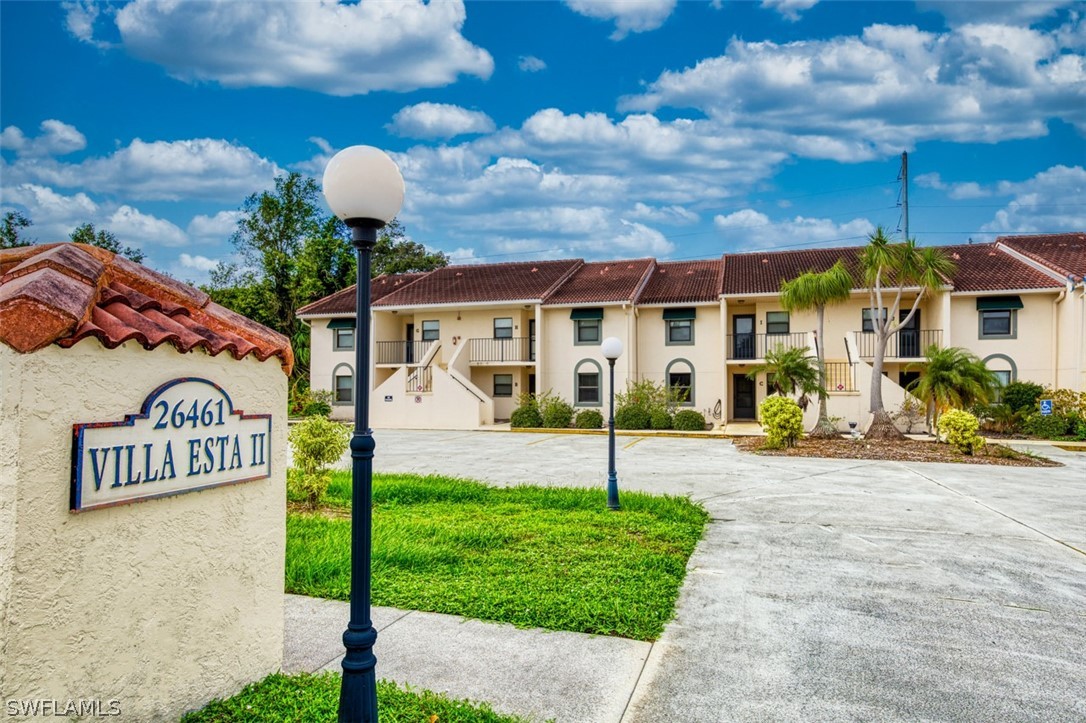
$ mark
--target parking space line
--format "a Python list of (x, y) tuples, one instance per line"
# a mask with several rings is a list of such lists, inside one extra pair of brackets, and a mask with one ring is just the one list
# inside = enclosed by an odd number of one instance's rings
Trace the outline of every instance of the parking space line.
[(646, 439), (645, 437), (639, 437), (627, 444), (622, 447), (623, 450), (628, 449)]

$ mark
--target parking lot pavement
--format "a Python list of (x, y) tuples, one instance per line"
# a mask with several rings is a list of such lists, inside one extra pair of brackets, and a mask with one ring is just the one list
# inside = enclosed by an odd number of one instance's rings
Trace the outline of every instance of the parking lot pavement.
[[(966, 465), (774, 458), (740, 454), (725, 440), (620, 437), (617, 463), (621, 488), (688, 495), (706, 506), (713, 518), (692, 559), (674, 620), (653, 647), (623, 719), (630, 722), (748, 720), (1086, 720), (1086, 661), (1086, 455), (1053, 449), (1045, 453), (1067, 464), (1058, 468), (1015, 468)], [(378, 433), (376, 469), (458, 475), (500, 484), (603, 485), (606, 475), (606, 439), (592, 436), (400, 431)]]

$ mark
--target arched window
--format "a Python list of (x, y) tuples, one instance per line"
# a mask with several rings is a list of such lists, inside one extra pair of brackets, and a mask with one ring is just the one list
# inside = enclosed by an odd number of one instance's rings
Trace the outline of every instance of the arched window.
[(1017, 368), (1015, 363), (1012, 358), (1004, 354), (997, 353), (987, 356), (982, 360), (986, 367), (994, 373), (999, 380), (1001, 386), (1006, 386), (1012, 382), (1017, 380)]
[(678, 358), (671, 361), (667, 366), (665, 372), (665, 384), (669, 391), (678, 394), (683, 394), (684, 401), (680, 405), (685, 406), (694, 406), (695, 400), (695, 371), (691, 362), (682, 358)]
[(354, 378), (354, 373), (352, 367), (344, 363), (340, 363), (334, 368), (332, 376), (332, 382), (333, 404), (338, 405), (342, 405), (353, 404)]
[(574, 394), (575, 406), (597, 407), (602, 406), (602, 381), (603, 377), (601, 365), (596, 361), (591, 359), (583, 359), (575, 366), (574, 385)]

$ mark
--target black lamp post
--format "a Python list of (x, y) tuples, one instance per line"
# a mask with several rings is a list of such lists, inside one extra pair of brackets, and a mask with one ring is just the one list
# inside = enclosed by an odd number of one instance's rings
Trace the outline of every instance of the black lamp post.
[(614, 372), (615, 362), (621, 355), (623, 348), (621, 340), (615, 337), (607, 337), (601, 344), (601, 351), (604, 357), (608, 360), (610, 376), (610, 398), (608, 427), (609, 431), (609, 460), (607, 494), (607, 505), (610, 510), (620, 510), (615, 459), (615, 422), (614, 417), (615, 379)]
[(354, 430), (350, 445), (352, 463), (351, 564), (350, 619), (343, 637), (346, 653), (342, 663), (343, 670), (338, 721), (354, 723), (374, 723), (378, 720), (375, 669), (376, 659), (372, 651), (377, 635), (371, 619), (372, 483), (372, 462), (375, 445), (369, 423), (370, 359), (370, 284), (371, 256), (378, 230), (392, 220), (401, 208), (404, 196), (404, 183), (398, 167), (384, 152), (370, 146), (352, 146), (337, 153), (326, 167), (323, 178), (323, 192), (332, 211), (351, 228), (352, 244), (357, 251), (356, 336), (354, 387)]

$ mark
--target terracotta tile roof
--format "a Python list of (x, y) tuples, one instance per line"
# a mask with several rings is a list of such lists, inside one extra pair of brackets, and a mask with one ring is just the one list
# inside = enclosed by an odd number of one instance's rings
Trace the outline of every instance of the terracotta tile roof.
[(838, 259), (843, 259), (855, 278), (859, 277), (857, 260), (861, 247), (842, 247), (835, 248), (788, 251), (771, 251), (724, 255), (723, 294), (777, 293), (783, 281), (793, 279), (809, 271), (822, 272), (833, 266)]
[(573, 272), (584, 263), (581, 259), (450, 266), (436, 270), (378, 300), (374, 306), (416, 306), (478, 302), (494, 302), (544, 299)]
[(183, 353), (199, 347), (214, 356), (227, 350), (236, 360), (252, 354), (262, 361), (278, 355), (285, 373), (290, 373), (295, 358), (287, 338), (211, 301), (207, 294), (105, 250), (81, 244), (61, 243), (0, 250), (0, 340), (21, 353), (32, 352), (54, 343), (66, 349), (91, 336), (110, 349), (133, 339), (149, 350), (167, 342)]
[(1046, 266), (1063, 276), (1072, 275), (1080, 279), (1086, 276), (1086, 233), (1075, 233), (1039, 235), (1031, 236), (1009, 236), (996, 238), (996, 243), (1005, 246)]
[(675, 262), (660, 262), (637, 302), (644, 304), (689, 303), (716, 301), (721, 293), (724, 264), (722, 258), (707, 260)]
[(973, 244), (941, 247), (957, 266), (957, 270), (952, 279), (954, 291), (958, 292), (1052, 288), (1062, 286), (1059, 281), (1000, 250), (993, 244)]
[(638, 292), (643, 288), (647, 275), (651, 273), (655, 263), (652, 258), (641, 259), (586, 263), (578, 268), (568, 280), (563, 283), (544, 300), (545, 304), (595, 303), (633, 302)]
[[(348, 287), (302, 307), (296, 311), (297, 315), (309, 317), (336, 314), (355, 314), (355, 294), (356, 284)], [(371, 280), (371, 304), (406, 285), (426, 276), (427, 272), (414, 272), (405, 274), (389, 275), (382, 275)]]

